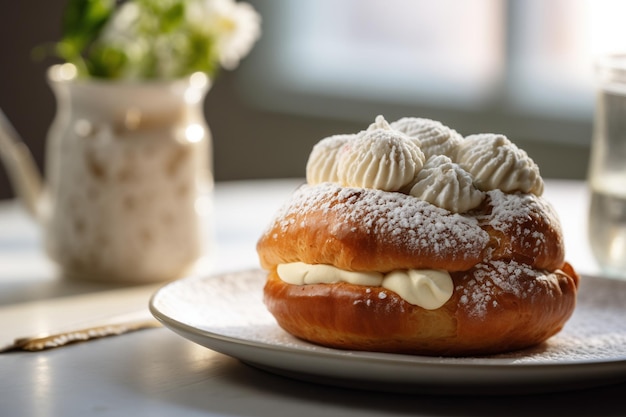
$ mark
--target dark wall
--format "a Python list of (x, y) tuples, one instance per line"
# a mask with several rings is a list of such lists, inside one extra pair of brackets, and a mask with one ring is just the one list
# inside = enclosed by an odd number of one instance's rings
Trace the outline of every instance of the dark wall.
[[(22, 1), (3, 0), (0, 10), (0, 56), (2, 60), (0, 67), (0, 107), (27, 143), (41, 167), (43, 157), (44, 139), (48, 126), (54, 115), (54, 99), (44, 79), (45, 69), (53, 62), (49, 60), (38, 62), (33, 60), (31, 53), (34, 47), (58, 38), (60, 33), (59, 24), (61, 18), (62, 6), (59, 1), (28, 0)], [(0, 198), (5, 198), (11, 194), (4, 169), (0, 169)]]

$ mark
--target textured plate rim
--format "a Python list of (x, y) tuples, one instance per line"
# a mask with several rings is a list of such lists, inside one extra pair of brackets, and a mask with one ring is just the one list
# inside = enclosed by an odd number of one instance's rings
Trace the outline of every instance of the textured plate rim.
[[(236, 352), (244, 349), (250, 352), (261, 352), (273, 355), (292, 355), (323, 361), (349, 361), (350, 366), (364, 365), (369, 366), (373, 365), (413, 367), (416, 372), (424, 371), (462, 372), (486, 377), (482, 384), (502, 383), (502, 372), (515, 370), (510, 377), (504, 379), (514, 385), (529, 383), (540, 374), (553, 373), (556, 381), (567, 381), (572, 375), (584, 375), (589, 382), (573, 380), (571, 384), (587, 386), (605, 385), (626, 379), (626, 357), (617, 357), (613, 359), (591, 358), (584, 360), (568, 360), (528, 362), (518, 362), (518, 358), (477, 357), (463, 358), (438, 357), (358, 351), (342, 350), (315, 346), (315, 349), (303, 349), (296, 346), (285, 346), (221, 334), (217, 332), (204, 329), (188, 324), (161, 311), (157, 305), (159, 298), (167, 296), (173, 285), (184, 285), (187, 279), (213, 279), (238, 273), (238, 271), (201, 277), (187, 277), (164, 285), (150, 297), (149, 308), (154, 317), (171, 330), (185, 338), (208, 348), (238, 359), (264, 370), (288, 376), (300, 375), (306, 380), (324, 378), (324, 371), (311, 373), (293, 368), (277, 366), (264, 360), (250, 359)], [(439, 386), (445, 386), (455, 382), (444, 377)], [(556, 391), (567, 390), (556, 387), (550, 390), (537, 388), (536, 392)], [(330, 385), (348, 385), (344, 383), (329, 380)], [(252, 273), (258, 270), (239, 271), (239, 273)], [(586, 276), (582, 279), (605, 279)]]

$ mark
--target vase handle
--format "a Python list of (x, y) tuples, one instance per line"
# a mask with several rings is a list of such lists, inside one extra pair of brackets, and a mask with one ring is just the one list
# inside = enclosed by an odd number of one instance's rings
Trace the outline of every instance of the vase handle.
[(42, 180), (33, 157), (28, 148), (1, 109), (0, 110), (0, 156), (7, 171), (11, 183), (16, 193), (31, 215), (37, 218), (39, 213), (39, 203), (42, 187)]

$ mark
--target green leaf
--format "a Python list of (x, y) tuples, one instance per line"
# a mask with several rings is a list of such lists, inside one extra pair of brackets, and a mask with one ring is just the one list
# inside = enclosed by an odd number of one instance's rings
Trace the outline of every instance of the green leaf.
[(214, 74), (216, 70), (216, 64), (217, 60), (215, 46), (213, 39), (195, 31), (190, 31), (188, 34), (190, 44), (188, 54), (186, 58), (186, 66), (189, 72), (201, 71), (210, 74)]
[(69, 0), (64, 13), (62, 23), (62, 38), (56, 49), (58, 54), (63, 58), (70, 62), (76, 63), (82, 61), (81, 53), (93, 43), (98, 37), (103, 27), (113, 14), (115, 10), (116, 6), (115, 0)]
[(180, 2), (176, 2), (176, 3), (165, 9), (160, 16), (160, 31), (163, 33), (168, 33), (172, 32), (180, 27), (180, 25), (184, 23), (185, 11), (185, 7), (184, 3)]
[(123, 51), (116, 48), (102, 45), (96, 45), (92, 50), (87, 63), (87, 67), (89, 74), (95, 77), (114, 79), (116, 78), (120, 78), (125, 65), (127, 61), (127, 56)]

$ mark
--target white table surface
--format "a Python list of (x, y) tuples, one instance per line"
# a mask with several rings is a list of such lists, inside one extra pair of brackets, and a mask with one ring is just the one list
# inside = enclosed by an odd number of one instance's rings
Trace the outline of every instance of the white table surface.
[[(343, 389), (292, 380), (266, 373), (243, 364), (237, 360), (194, 344), (163, 327), (35, 353), (19, 352), (0, 354), (0, 416), (244, 416), (388, 416), (405, 415), (428, 416), (485, 416), (560, 415), (581, 416), (626, 415), (622, 398), (626, 384), (568, 393), (519, 397), (456, 397), (392, 394)], [(15, 201), (0, 202), (0, 338), (3, 343), (12, 338), (57, 329), (73, 320), (138, 310), (146, 311), (149, 298), (160, 285), (125, 287), (67, 281), (57, 276), (54, 266), (42, 252), (38, 228)], [(206, 261), (199, 265), (198, 273), (214, 274), (256, 267), (255, 241), (275, 211), (302, 180), (275, 180), (220, 183), (215, 189), (214, 230), (215, 245)], [(546, 196), (554, 205), (562, 220), (569, 259), (582, 274), (598, 274), (598, 269), (590, 254), (586, 238), (587, 191), (584, 183), (573, 181), (546, 181)]]

